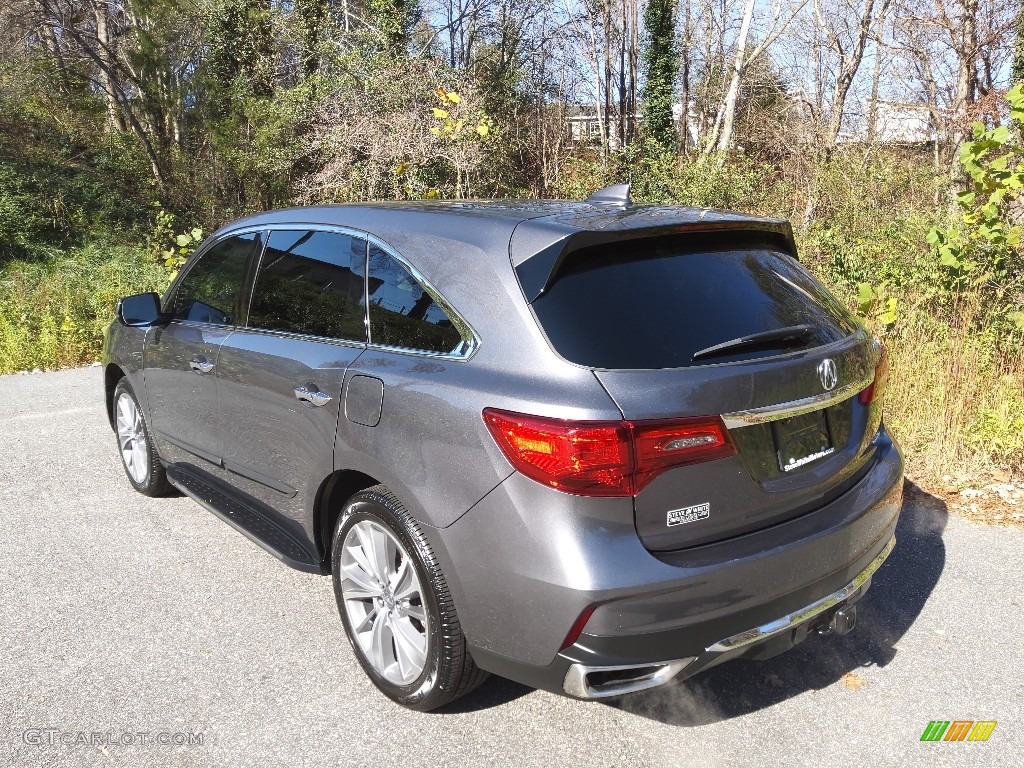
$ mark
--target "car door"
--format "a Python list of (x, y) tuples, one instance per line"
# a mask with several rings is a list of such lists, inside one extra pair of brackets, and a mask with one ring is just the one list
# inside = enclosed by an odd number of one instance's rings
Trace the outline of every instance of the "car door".
[(255, 273), (246, 323), (223, 343), (218, 364), (218, 395), (224, 439), (223, 458), (232, 483), (277, 512), (286, 528), (312, 536), (310, 514), (319, 483), (333, 471), (333, 454), (344, 376), (350, 364), (365, 349), (366, 329), (363, 301), (366, 240), (350, 231), (275, 228), (270, 235)]
[(162, 310), (169, 320), (153, 327), (147, 335), (144, 354), (145, 383), (151, 410), (152, 425), (163, 457), (167, 462), (192, 461), (198, 457), (217, 466), (221, 460), (221, 438), (216, 395), (216, 368), (221, 344), (234, 331), (248, 260), (260, 241), (260, 232), (249, 232), (230, 236), (216, 242), (187, 267), (186, 271), (163, 299)]

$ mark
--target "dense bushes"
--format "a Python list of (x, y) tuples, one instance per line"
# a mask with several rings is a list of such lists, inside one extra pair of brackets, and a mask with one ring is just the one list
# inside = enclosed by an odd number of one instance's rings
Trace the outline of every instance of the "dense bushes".
[(0, 373), (39, 367), (45, 369), (80, 365), (95, 360), (101, 347), (103, 330), (110, 321), (115, 303), (122, 296), (147, 290), (161, 290), (166, 284), (167, 272), (153, 260), (141, 254), (139, 249), (116, 244), (97, 242), (42, 260), (9, 262), (0, 269)]
[[(962, 280), (963, 269), (942, 263), (941, 245), (956, 241), (964, 254), (994, 247), (969, 235), (974, 199), (961, 198), (961, 209), (951, 225), (945, 195), (947, 179), (933, 170), (928, 157), (911, 151), (837, 152), (815, 164), (795, 157), (781, 166), (739, 156), (722, 165), (679, 157), (652, 144), (635, 144), (605, 159), (584, 149), (565, 159), (549, 193), (576, 200), (607, 184), (629, 180), (635, 201), (736, 209), (793, 220), (802, 262), (828, 284), (889, 345), (893, 369), (886, 418), (906, 447), (911, 473), (925, 479), (953, 472), (980, 473), (995, 467), (1024, 471), (1024, 357), (1021, 330), (1012, 320), (1020, 308), (1020, 245), (1012, 234), (1003, 248), (998, 279)], [(132, 193), (125, 188), (136, 175), (138, 157), (112, 137), (107, 145), (93, 149), (84, 169), (71, 160), (17, 165), (0, 154), (0, 240), (8, 261), (0, 266), (0, 372), (74, 365), (94, 360), (117, 297), (165, 285), (201, 221), (147, 204), (145, 183)], [(502, 130), (479, 107), (481, 97), (469, 83), (446, 84), (439, 69), (418, 93), (409, 93), (416, 73), (406, 82), (365, 82), (363, 94), (390, 92), (389, 100), (375, 102), (395, 134), (385, 138), (357, 112), (360, 95), (339, 96), (336, 117), (301, 137), (306, 147), (319, 147), (320, 171), (300, 177), (302, 196), (309, 201), (435, 196), (477, 191), (500, 161)], [(979, 172), (980, 185), (991, 193), (991, 177)], [(1007, 211), (1017, 191), (1004, 195)]]
[(0, 101), (0, 266), (6, 259), (44, 257), (54, 249), (87, 243), (96, 233), (129, 231), (145, 225), (148, 216), (147, 206), (154, 189), (144, 163), (133, 140), (125, 134), (104, 132), (82, 115), (64, 121), (40, 113), (49, 108), (34, 101), (23, 103)]

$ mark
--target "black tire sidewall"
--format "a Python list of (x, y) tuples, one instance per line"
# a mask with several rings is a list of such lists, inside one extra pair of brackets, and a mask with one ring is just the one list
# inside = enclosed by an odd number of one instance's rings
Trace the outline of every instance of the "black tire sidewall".
[[(376, 500), (360, 494), (348, 503), (339, 519), (332, 547), (332, 578), (339, 611), (347, 637), (355, 655), (368, 677), (386, 696), (407, 707), (423, 706), (437, 690), (442, 675), (440, 671), (442, 639), (440, 635), (440, 610), (431, 575), (427, 572), (417, 538), (407, 530), (408, 523), (386, 506)], [(421, 594), (427, 617), (427, 662), (421, 675), (408, 686), (399, 686), (381, 677), (366, 658), (353, 633), (342, 596), (340, 563), (344, 539), (353, 526), (362, 521), (372, 521), (387, 528), (401, 544), (411, 559), (421, 585)]]

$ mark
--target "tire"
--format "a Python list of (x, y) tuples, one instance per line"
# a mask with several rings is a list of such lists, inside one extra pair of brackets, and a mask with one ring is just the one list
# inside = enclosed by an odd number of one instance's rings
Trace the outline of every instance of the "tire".
[(122, 378), (116, 386), (113, 398), (114, 428), (118, 443), (118, 449), (126, 475), (135, 490), (144, 495), (153, 497), (164, 496), (172, 489), (166, 478), (165, 470), (148, 430), (143, 412), (127, 380)]
[(477, 667), (469, 653), (447, 584), (430, 547), (415, 520), (386, 486), (378, 485), (355, 494), (341, 511), (332, 542), (332, 576), (337, 604), (350, 643), (365, 673), (381, 692), (403, 706), (420, 711), (434, 710), (477, 688), (489, 675)]

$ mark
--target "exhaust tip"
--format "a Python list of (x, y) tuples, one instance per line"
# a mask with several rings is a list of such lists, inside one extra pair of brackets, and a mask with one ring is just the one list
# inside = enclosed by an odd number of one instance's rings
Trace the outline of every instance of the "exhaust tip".
[(640, 665), (602, 666), (590, 666), (582, 664), (573, 664), (567, 672), (563, 686), (565, 693), (578, 698), (587, 699), (594, 699), (620, 696), (641, 691), (662, 685), (670, 681), (684, 668), (694, 661), (696, 656), (670, 662)]

